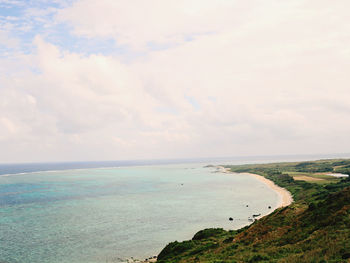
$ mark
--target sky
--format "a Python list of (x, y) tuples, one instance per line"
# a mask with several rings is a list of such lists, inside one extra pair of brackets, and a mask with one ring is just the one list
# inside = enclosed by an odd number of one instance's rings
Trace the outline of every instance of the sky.
[(350, 153), (350, 22), (350, 0), (246, 0), (98, 0), (0, 0), (0, 163), (27, 162), (186, 158), (269, 155)]

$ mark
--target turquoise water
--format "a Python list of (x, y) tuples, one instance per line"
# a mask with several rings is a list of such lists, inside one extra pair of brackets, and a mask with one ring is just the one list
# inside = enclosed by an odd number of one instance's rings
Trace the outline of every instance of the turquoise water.
[[(129, 257), (143, 258), (155, 255), (168, 243), (175, 240), (190, 239), (197, 230), (210, 227), (222, 227), (226, 229), (238, 228), (249, 223), (247, 217), (259, 213), (266, 214), (271, 211), (268, 206), (277, 206), (278, 196), (266, 186), (252, 177), (244, 175), (231, 175), (220, 173), (215, 173), (213, 168), (204, 168), (199, 165), (185, 165), (171, 165), (75, 170), (65, 170), (53, 172), (42, 172), (5, 176), (0, 176), (0, 262), (12, 263), (55, 262), (77, 263), (98, 262), (120, 262)], [(234, 217), (234, 222), (229, 221), (228, 217)]]

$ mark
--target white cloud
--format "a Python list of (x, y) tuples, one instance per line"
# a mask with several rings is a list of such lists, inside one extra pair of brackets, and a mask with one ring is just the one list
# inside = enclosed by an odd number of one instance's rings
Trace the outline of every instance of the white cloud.
[[(220, 31), (222, 26), (228, 27), (229, 23), (233, 30), (239, 23), (239, 19), (242, 15), (239, 12), (243, 10), (249, 11), (250, 5), (239, 6), (238, 1), (218, 0), (220, 1), (202, 0), (182, 0), (178, 1), (166, 0), (160, 0), (140, 1), (136, 0), (126, 1), (102, 0), (103, 1), (83, 0), (75, 2), (72, 6), (59, 12), (57, 17), (58, 21), (62, 21), (71, 23), (75, 34), (91, 38), (96, 37), (113, 38), (121, 45), (128, 45), (134, 48), (143, 48), (149, 45), (162, 45), (183, 43), (188, 38), (198, 35), (213, 33)], [(232, 16), (232, 10), (236, 12)]]
[(19, 41), (17, 38), (13, 37), (9, 34), (9, 30), (5, 30), (0, 28), (0, 48), (13, 49), (17, 49), (19, 45)]
[[(12, 59), (0, 60), (0, 145), (5, 150), (0, 156), (3, 161), (87, 160), (216, 156), (275, 154), (348, 152), (350, 146), (348, 117), (350, 112), (349, 89), (350, 30), (347, 12), (350, 3), (343, 1), (331, 4), (327, 1), (209, 1), (98, 1), (80, 0), (61, 11), (56, 19), (70, 23), (77, 35), (93, 38), (113, 38), (119, 43), (138, 49), (148, 49), (149, 43), (166, 44), (167, 48), (149, 52), (125, 63), (124, 57), (98, 54), (83, 55), (65, 50), (61, 47), (49, 43), (39, 36), (34, 41), (37, 51), (29, 55), (17, 55)], [(188, 36), (197, 36), (188, 41)]]
[[(223, 0), (214, 1), (210, 0), (154, 0), (146, 1), (134, 0), (126, 1), (104, 0), (97, 1), (89, 0), (77, 0), (70, 6), (58, 12), (57, 20), (69, 23), (75, 34), (90, 38), (99, 37), (115, 39), (120, 44), (124, 44), (136, 48), (144, 47), (151, 44), (181, 44), (194, 37), (207, 34), (212, 35), (223, 32), (235, 32), (237, 37), (236, 41), (240, 41), (240, 36), (251, 40), (252, 45), (257, 44), (253, 41), (275, 38), (275, 33), (279, 32), (278, 44), (294, 45), (294, 41), (304, 40), (304, 45), (315, 43), (318, 39), (312, 37), (317, 34), (329, 33), (327, 42), (317, 44), (327, 45), (332, 38), (342, 35), (347, 38), (349, 29), (346, 10), (350, 7), (349, 2), (342, 0), (331, 6), (327, 0), (315, 1), (280, 1), (276, 0), (262, 1), (257, 0), (247, 1)], [(269, 33), (264, 31), (270, 29)], [(255, 31), (255, 35), (250, 34)]]

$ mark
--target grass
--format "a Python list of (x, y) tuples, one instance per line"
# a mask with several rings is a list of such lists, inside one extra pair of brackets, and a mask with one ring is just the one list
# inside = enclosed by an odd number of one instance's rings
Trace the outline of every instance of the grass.
[(293, 172), (289, 172), (287, 173), (291, 176), (296, 180), (300, 180), (309, 181), (313, 182), (317, 184), (326, 184), (336, 182), (340, 180), (340, 178), (339, 178), (322, 173), (311, 173)]
[[(288, 189), (293, 195), (295, 202), (287, 207), (278, 209), (266, 216), (256, 221), (251, 225), (241, 229), (232, 231), (226, 231), (222, 229), (206, 229), (197, 233), (192, 240), (181, 242), (172, 242), (163, 249), (158, 258), (158, 263), (193, 262), (230, 263), (239, 262), (350, 262), (350, 179), (331, 178), (321, 173), (343, 170), (350, 164), (350, 160), (324, 160), (309, 162), (282, 163), (253, 165), (225, 166), (235, 172), (247, 172), (260, 174), (273, 181), (277, 184)], [(323, 183), (318, 183), (293, 180), (298, 176), (307, 176), (322, 179)]]

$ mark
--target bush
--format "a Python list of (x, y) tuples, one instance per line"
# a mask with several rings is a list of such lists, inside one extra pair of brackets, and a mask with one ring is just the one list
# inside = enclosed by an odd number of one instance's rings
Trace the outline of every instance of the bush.
[(162, 250), (158, 256), (158, 260), (160, 263), (162, 259), (163, 260), (167, 258), (169, 258), (182, 254), (182, 253), (191, 249), (196, 245), (191, 241), (187, 241), (181, 242), (180, 243), (176, 241), (169, 244)]
[(219, 245), (218, 243), (209, 242), (209, 243), (204, 244), (197, 247), (189, 253), (189, 255), (202, 254), (202, 252), (207, 251), (211, 249), (214, 249), (220, 246)]
[(205, 229), (200, 231), (196, 233), (192, 239), (193, 240), (199, 240), (206, 239), (212, 237), (216, 237), (222, 235), (226, 233), (226, 231), (221, 228), (212, 228), (208, 229)]
[(234, 238), (233, 237), (229, 237), (227, 238), (222, 242), (225, 243), (231, 243), (232, 242)]
[(311, 211), (315, 209), (316, 207), (316, 205), (313, 201), (311, 204), (310, 202), (308, 209)]
[(269, 258), (269, 257), (261, 255), (262, 254), (257, 254), (253, 256), (249, 259), (249, 261), (247, 262), (252, 263), (257, 262), (265, 260), (268, 260)]

